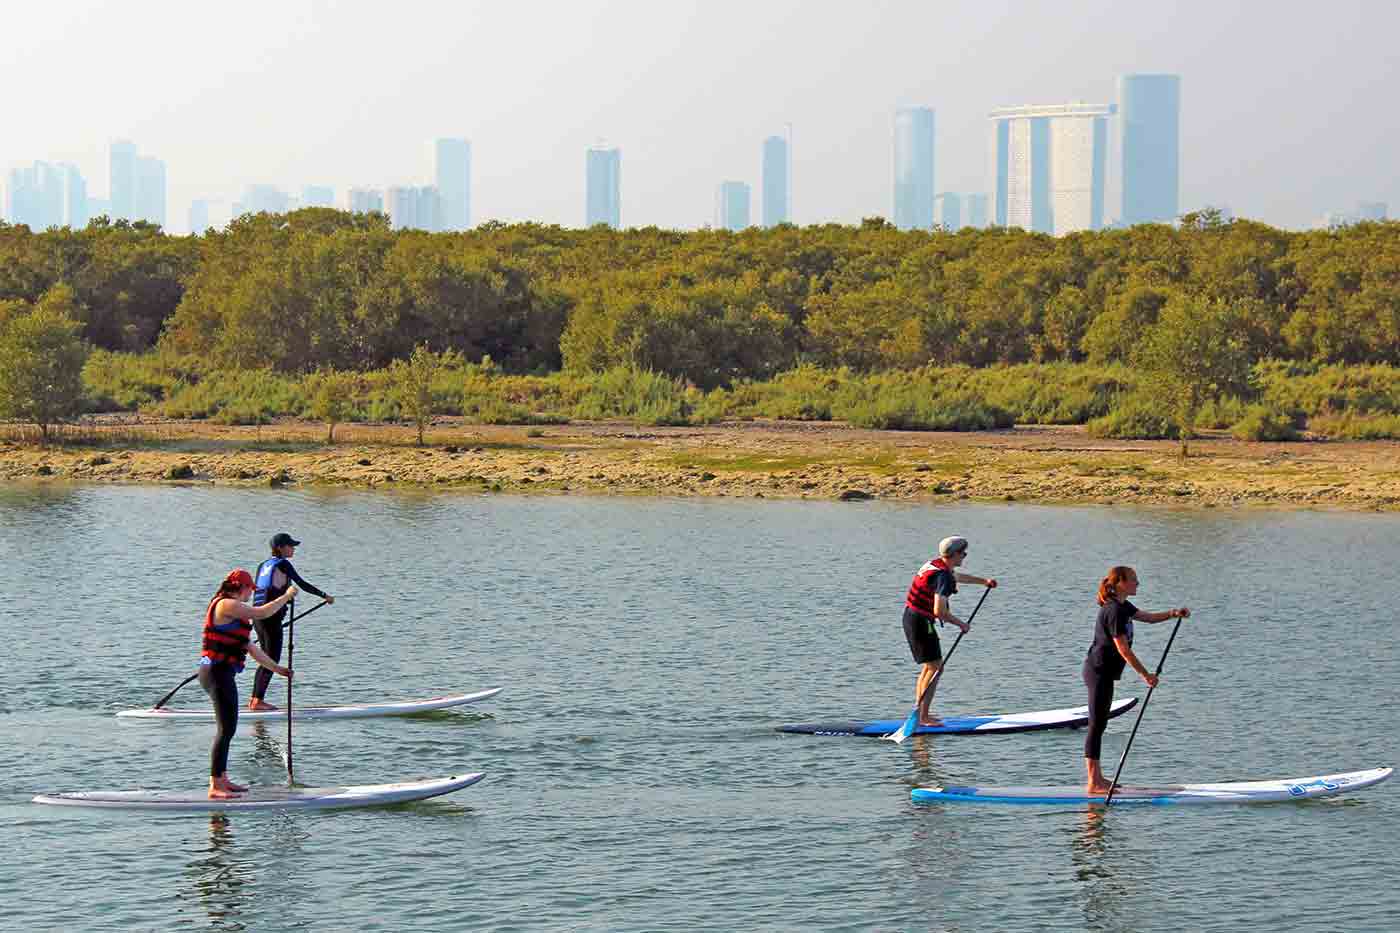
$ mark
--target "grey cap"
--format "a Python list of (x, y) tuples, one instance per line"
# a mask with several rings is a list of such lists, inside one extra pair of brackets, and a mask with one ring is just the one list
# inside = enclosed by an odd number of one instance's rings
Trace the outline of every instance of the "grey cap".
[(946, 557), (956, 553), (965, 552), (968, 548), (968, 542), (966, 538), (957, 535), (944, 538), (939, 544), (939, 552), (940, 556)]

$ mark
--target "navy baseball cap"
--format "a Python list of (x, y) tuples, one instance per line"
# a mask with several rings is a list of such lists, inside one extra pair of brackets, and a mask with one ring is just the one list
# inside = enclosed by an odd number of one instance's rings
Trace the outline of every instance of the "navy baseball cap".
[(285, 546), (299, 546), (301, 542), (295, 539), (288, 533), (282, 532), (273, 536), (270, 542), (270, 546), (274, 549)]

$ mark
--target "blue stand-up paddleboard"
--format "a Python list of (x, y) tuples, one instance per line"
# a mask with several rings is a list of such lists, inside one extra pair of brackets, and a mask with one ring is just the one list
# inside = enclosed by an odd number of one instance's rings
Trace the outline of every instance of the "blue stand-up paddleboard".
[[(912, 735), (932, 735), (936, 734), (965, 735), (1003, 734), (1063, 728), (1077, 728), (1088, 724), (1088, 707), (1084, 707), (995, 715), (943, 717), (941, 726), (917, 726)], [(837, 721), (779, 726), (777, 731), (822, 736), (849, 736), (882, 737), (892, 734), (904, 725), (904, 718), (881, 720)], [(1136, 697), (1114, 701), (1109, 716), (1115, 717), (1131, 709), (1137, 702)]]
[[(1165, 805), (1252, 804), (1303, 800), (1347, 793), (1379, 783), (1391, 777), (1393, 768), (1376, 769), (1278, 780), (1227, 783), (1144, 786), (1121, 785), (1113, 796), (1112, 805)], [(914, 788), (911, 792), (912, 800), (917, 803), (962, 802), (981, 803), (1084, 806), (1104, 803), (1104, 796), (1086, 796), (1083, 785), (1075, 786), (946, 786)]]
[(293, 788), (277, 785), (251, 787), (246, 793), (234, 799), (210, 800), (206, 791), (124, 791), (53, 793), (35, 796), (32, 801), (38, 804), (109, 809), (138, 810), (149, 812), (225, 812), (259, 810), (334, 809), (379, 806), (422, 800), (451, 793), (476, 783), (484, 777), (484, 773), (471, 773), (451, 777), (387, 784), (313, 788)]

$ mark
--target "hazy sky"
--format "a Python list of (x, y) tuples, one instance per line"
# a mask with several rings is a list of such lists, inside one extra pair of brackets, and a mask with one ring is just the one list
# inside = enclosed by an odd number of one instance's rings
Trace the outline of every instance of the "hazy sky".
[(1399, 6), (1377, 0), (1190, 0), (1153, 4), (1107, 0), (922, 0), (915, 2), (797, 0), (420, 2), (242, 1), (62, 0), (7, 5), (0, 86), (8, 89), (0, 123), (0, 162), (6, 169), (38, 159), (76, 162), (97, 197), (108, 192), (107, 144), (122, 137), (168, 162), (170, 230), (183, 233), (191, 198), (236, 199), (249, 183), (272, 183), (296, 193), (307, 183), (346, 187), (430, 182), (432, 137), (463, 136), (473, 141), (473, 219), (534, 220), (579, 226), (584, 210), (584, 149), (601, 139), (622, 149), (622, 223), (692, 228), (711, 221), (715, 188), (727, 178), (759, 183), (761, 139), (793, 124), (793, 218), (801, 224), (891, 214), (891, 120), (894, 107), (918, 105), (936, 108), (936, 190), (986, 191), (989, 109), (1006, 105), (1113, 100), (1117, 75), (1134, 70), (1182, 75), (1182, 207), (1227, 204), (1238, 214), (1289, 227), (1310, 226), (1324, 211), (1382, 199), (1400, 214)]

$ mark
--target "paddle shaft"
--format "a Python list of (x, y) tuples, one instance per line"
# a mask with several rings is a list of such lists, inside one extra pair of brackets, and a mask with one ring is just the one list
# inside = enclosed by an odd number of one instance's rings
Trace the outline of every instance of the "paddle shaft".
[[(957, 647), (966, 632), (960, 631), (952, 646), (941, 661), (937, 671), (919, 698), (920, 705), (925, 698), (935, 687)], [(992, 588), (987, 586), (984, 590), (982, 595), (973, 611), (969, 616), (966, 624), (970, 626), (977, 613)]]
[[(286, 704), (286, 750), (287, 780), (289, 788), (294, 786), (292, 732), (293, 688), (293, 678), (288, 676), (286, 687), (287, 691)], [(293, 671), (294, 629), (294, 623), (297, 619), (295, 607), (295, 599), (289, 601), (288, 620), (286, 624), (287, 634), (287, 668)]]
[[(1147, 707), (1156, 686), (1150, 686), (1144, 699), (1134, 726), (1119, 762), (1104, 805), (1110, 804), (1118, 784), (1118, 780)], [(1153, 676), (1159, 676), (1178, 630), (1181, 623), (1181, 617), (1178, 617), (1168, 642), (1165, 647)]]

